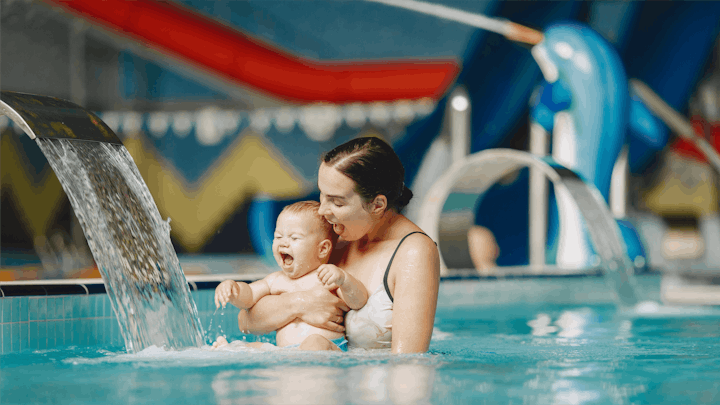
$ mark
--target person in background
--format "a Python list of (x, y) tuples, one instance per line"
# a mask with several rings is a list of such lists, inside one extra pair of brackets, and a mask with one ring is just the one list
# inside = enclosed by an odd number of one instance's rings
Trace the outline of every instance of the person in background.
[(476, 270), (482, 275), (489, 275), (493, 273), (493, 270), (496, 266), (496, 261), (499, 255), (499, 247), (493, 234), (488, 228), (476, 225), (469, 230), (467, 235), (468, 241), (468, 245), (471, 259)]

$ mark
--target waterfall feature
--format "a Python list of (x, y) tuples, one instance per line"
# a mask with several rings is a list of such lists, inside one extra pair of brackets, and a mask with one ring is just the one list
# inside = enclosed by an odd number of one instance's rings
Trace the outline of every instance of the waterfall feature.
[[(467, 232), (474, 223), (474, 210), (477, 199), (502, 177), (524, 167), (536, 168), (552, 182), (557, 195), (559, 210), (576, 210), (582, 215), (596, 254), (608, 285), (615, 293), (619, 305), (627, 307), (635, 305), (638, 301), (633, 263), (629, 259), (620, 232), (602, 196), (592, 184), (584, 181), (574, 172), (554, 162), (549, 158), (543, 159), (523, 151), (504, 149), (490, 149), (469, 156), (465, 159), (457, 162), (436, 181), (422, 202), (418, 224), (433, 240), (437, 241), (441, 256), (441, 271), (447, 274), (449, 269), (465, 269), (473, 267), (467, 243)], [(537, 274), (542, 274), (545, 268), (531, 268)]]
[(102, 275), (128, 351), (132, 353), (153, 345), (176, 349), (202, 345), (204, 341), (196, 307), (191, 297), (189, 288), (170, 240), (170, 224), (162, 219), (149, 191), (127, 150), (107, 126), (92, 113), (67, 101), (47, 97), (7, 92), (1, 92), (0, 112), (7, 115), (30, 136), (35, 139), (61, 183), (79, 220), (98, 268)]

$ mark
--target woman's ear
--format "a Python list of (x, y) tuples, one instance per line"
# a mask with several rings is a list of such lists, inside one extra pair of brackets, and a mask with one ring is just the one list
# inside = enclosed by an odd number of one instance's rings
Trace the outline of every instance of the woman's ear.
[(332, 242), (328, 239), (323, 239), (318, 246), (318, 257), (323, 260), (328, 259), (332, 250)]
[(386, 196), (381, 194), (376, 196), (373, 200), (370, 205), (370, 213), (372, 214), (381, 215), (387, 210), (388, 204)]

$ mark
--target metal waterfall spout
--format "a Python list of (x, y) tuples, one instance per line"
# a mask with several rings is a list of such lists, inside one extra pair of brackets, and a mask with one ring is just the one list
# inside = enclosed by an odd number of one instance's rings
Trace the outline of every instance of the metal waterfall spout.
[(0, 96), (0, 113), (6, 115), (28, 135), (36, 141), (56, 174), (69, 198), (99, 270), (102, 275), (125, 342), (126, 350), (131, 353), (153, 346), (177, 349), (202, 345), (204, 341), (196, 307), (170, 239), (170, 225), (162, 219), (155, 203), (132, 158), (119, 139), (106, 124), (90, 111), (65, 100), (43, 96), (3, 91)]

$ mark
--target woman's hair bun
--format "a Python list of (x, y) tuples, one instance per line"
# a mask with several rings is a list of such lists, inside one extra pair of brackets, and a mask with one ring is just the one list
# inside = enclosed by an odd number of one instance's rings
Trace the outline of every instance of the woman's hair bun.
[(403, 185), (403, 189), (400, 194), (400, 195), (396, 204), (398, 209), (398, 211), (400, 211), (406, 206), (407, 206), (410, 201), (413, 197), (413, 193), (412, 192), (408, 187), (404, 186)]

